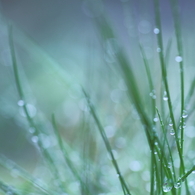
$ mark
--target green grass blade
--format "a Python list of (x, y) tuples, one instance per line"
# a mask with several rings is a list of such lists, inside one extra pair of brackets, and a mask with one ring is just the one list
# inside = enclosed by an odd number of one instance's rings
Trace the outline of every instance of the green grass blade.
[[(141, 43), (139, 43), (139, 47), (141, 52), (144, 64), (147, 75), (148, 80), (149, 84), (150, 92), (151, 94), (154, 90), (154, 86), (151, 74), (151, 69), (150, 71), (148, 60), (147, 60), (145, 52), (143, 46), (142, 47)], [(156, 102), (155, 98), (152, 97), (152, 120), (155, 116), (155, 108)]]
[[(29, 112), (27, 108), (27, 103), (26, 105), (24, 94), (22, 88), (22, 86), (19, 79), (19, 74), (18, 70), (17, 63), (14, 46), (13, 39), (12, 31), (12, 27), (10, 25), (8, 30), (9, 34), (9, 42), (11, 53), (11, 57), (14, 70), (14, 75), (16, 82), (18, 92), (20, 97), (24, 102), (23, 108), (26, 115), (27, 120), (30, 126), (34, 128), (35, 132), (34, 131), (33, 135), (39, 137), (39, 135), (41, 132), (41, 130), (37, 128), (37, 127), (34, 121), (30, 116)], [(55, 159), (53, 159), (48, 150), (45, 149), (41, 140), (39, 138), (38, 141), (38, 145), (44, 158), (48, 164), (51, 170), (53, 170), (53, 174), (56, 179), (57, 179), (61, 178), (58, 176), (60, 175), (58, 170), (56, 166), (55, 165)], [(61, 180), (60, 181), (60, 188), (64, 190), (62, 191), (66, 191)]]
[(161, 68), (163, 80), (164, 84), (168, 99), (168, 104), (170, 115), (173, 125), (173, 127), (175, 135), (175, 139), (179, 156), (181, 165), (181, 169), (180, 169), (183, 175), (185, 172), (185, 167), (182, 152), (178, 137), (178, 133), (176, 124), (173, 111), (172, 104), (169, 87), (168, 84), (167, 78), (167, 74), (165, 62), (163, 54), (164, 53), (163, 48), (163, 44), (161, 23), (160, 14), (159, 2), (158, 0), (154, 0), (155, 10), (155, 15), (156, 27), (161, 31), (157, 35), (158, 46), (161, 48), (161, 52), (159, 52), (159, 56)]
[[(181, 99), (181, 126), (180, 124), (181, 130), (181, 155), (183, 155), (183, 151), (184, 135), (184, 126), (185, 120), (183, 116), (185, 108), (185, 100), (184, 93), (185, 95), (184, 86), (184, 75), (183, 54), (182, 34), (181, 29), (181, 23), (179, 14), (179, 10), (178, 1), (172, 0), (170, 0), (172, 11), (174, 23), (176, 39), (177, 44), (178, 56), (182, 59), (178, 62), (180, 67), (180, 81)], [(186, 194), (190, 194), (189, 188), (188, 186), (187, 179), (185, 183), (186, 189)], [(180, 168), (181, 174), (184, 174), (185, 172), (185, 168), (183, 171), (182, 164)]]
[(120, 170), (117, 162), (112, 151), (112, 149), (109, 142), (104, 130), (104, 129), (101, 124), (95, 111), (95, 109), (90, 101), (89, 97), (83, 88), (83, 92), (85, 96), (88, 103), (88, 105), (90, 109), (91, 114), (97, 126), (103, 140), (107, 150), (112, 160), (113, 165), (115, 169), (123, 190), (124, 195), (128, 194), (131, 195), (131, 194), (123, 177)]

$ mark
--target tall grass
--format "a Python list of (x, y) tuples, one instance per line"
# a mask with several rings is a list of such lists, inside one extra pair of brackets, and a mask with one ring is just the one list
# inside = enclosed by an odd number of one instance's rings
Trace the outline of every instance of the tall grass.
[[(187, 64), (185, 60), (185, 45), (183, 41), (182, 28), (178, 2), (174, 0), (170, 1), (174, 28), (174, 36), (168, 42), (166, 47), (164, 40), (160, 7), (159, 0), (153, 0), (155, 23), (153, 27), (156, 41), (155, 50), (156, 62), (148, 59), (147, 52), (140, 39), (137, 43), (141, 57), (136, 61), (131, 59), (120, 41), (115, 29), (109, 20), (108, 16), (104, 13), (92, 20), (96, 28), (96, 32), (103, 49), (103, 53), (114, 61), (109, 71), (113, 71), (108, 76), (102, 75), (98, 77), (101, 87), (88, 89), (83, 83), (79, 83), (82, 103), (82, 109), (79, 120), (71, 132), (59, 123), (57, 115), (54, 110), (49, 119), (41, 119), (32, 117), (28, 105), (29, 100), (24, 89), (25, 81), (21, 74), (21, 67), (18, 63), (13, 26), (8, 26), (8, 37), (14, 78), (19, 100), (22, 104), (23, 111), (31, 131), (30, 136), (38, 150), (43, 164), (47, 169), (47, 176), (38, 179), (27, 171), (3, 155), (0, 156), (0, 164), (11, 172), (14, 169), (21, 180), (15, 187), (5, 182), (1, 175), (0, 188), (2, 193), (7, 194), (58, 194), (62, 195), (73, 194), (92, 195), (90, 194), (105, 195), (117, 194), (130, 195), (140, 194), (161, 195), (168, 194), (177, 195), (184, 194), (189, 195), (195, 193), (193, 173), (195, 171), (194, 156), (190, 154), (193, 150), (193, 136), (188, 136), (188, 127), (194, 127), (194, 122), (188, 119), (193, 115), (193, 103), (191, 99), (194, 93), (195, 77), (190, 84), (186, 83), (185, 74)], [(180, 87), (178, 91), (171, 86), (171, 79), (180, 78), (177, 82)], [(104, 84), (111, 93), (111, 98), (116, 104), (112, 103), (107, 92), (100, 89)], [(170, 58), (175, 58), (179, 66), (175, 68), (170, 62)], [(121, 78), (120, 87), (114, 90), (109, 85), (116, 87), (117, 79)], [(103, 98), (98, 99), (97, 94), (92, 91), (97, 89)], [(177, 50), (177, 56), (170, 55), (173, 49)], [(139, 68), (142, 72), (137, 72), (135, 66), (140, 63)], [(179, 76), (174, 77), (168, 71), (172, 71)], [(105, 44), (109, 44), (109, 49), (105, 50)], [(153, 69), (160, 69), (156, 74)], [(113, 120), (108, 120), (110, 115)], [(65, 82), (61, 78), (59, 82)]]

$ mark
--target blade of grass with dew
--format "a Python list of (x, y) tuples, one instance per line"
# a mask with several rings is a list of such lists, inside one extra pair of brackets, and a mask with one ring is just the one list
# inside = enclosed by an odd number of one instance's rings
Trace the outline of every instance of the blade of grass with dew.
[[(168, 148), (169, 155), (171, 160), (171, 167), (172, 167), (174, 182), (176, 179), (176, 174), (173, 161), (173, 157), (171, 151), (170, 145), (167, 139), (167, 131), (166, 131), (164, 123), (163, 124), (162, 118), (159, 112), (158, 108), (156, 108), (157, 113), (159, 118), (161, 127), (163, 132), (164, 137), (163, 146), (163, 150), (161, 151), (164, 151), (165, 142)], [(164, 154), (162, 153), (162, 155), (166, 155)]]
[[(181, 154), (183, 157), (183, 151), (184, 133), (184, 124), (185, 120), (183, 116), (184, 114), (185, 108), (185, 104), (184, 93), (185, 95), (184, 86), (184, 74), (183, 55), (183, 47), (182, 40), (181, 23), (179, 13), (179, 7), (178, 2), (174, 0), (170, 0), (171, 8), (173, 17), (174, 25), (175, 32), (177, 45), (178, 55), (177, 57), (180, 57), (180, 60), (178, 61), (180, 68), (180, 81), (181, 99), (181, 125), (180, 123), (181, 131)], [(184, 164), (182, 167), (182, 163), (181, 161), (180, 170), (180, 176), (185, 173), (185, 169), (182, 168), (186, 166)], [(185, 181), (186, 193), (186, 194), (190, 194), (190, 193), (187, 180)]]
[[(157, 134), (155, 130), (153, 129), (152, 124), (144, 110), (144, 108), (141, 101), (141, 97), (138, 91), (138, 89), (136, 81), (134, 77), (133, 71), (131, 69), (131, 65), (129, 61), (127, 59), (123, 51), (119, 50), (120, 51), (116, 54), (116, 58), (120, 66), (119, 67), (123, 76), (124, 80), (126, 83), (128, 89), (128, 93), (130, 98), (133, 102), (137, 111), (137, 112), (141, 119), (142, 123), (144, 126), (145, 131), (152, 154), (154, 153), (152, 145), (154, 144), (155, 140), (159, 143), (158, 144), (160, 147), (160, 142), (158, 138), (157, 139)], [(101, 19), (103, 20), (97, 22), (98, 28), (99, 26), (101, 37), (102, 35), (103, 40), (113, 37), (115, 38), (114, 33), (111, 27), (107, 21), (105, 20), (107, 19)], [(158, 152), (158, 155), (160, 155), (160, 152)]]
[[(162, 120), (162, 118), (159, 112), (158, 108), (156, 108), (156, 111), (158, 115), (160, 122), (160, 123), (163, 133), (164, 138), (163, 139), (162, 151), (161, 155), (161, 159), (163, 159), (163, 156), (167, 155), (164, 153), (165, 144), (166, 142), (166, 146), (167, 144), (169, 154), (168, 155), (170, 157), (171, 161), (171, 165), (172, 173), (174, 174), (169, 174), (170, 177), (171, 175), (171, 180), (175, 182), (176, 180), (176, 175), (174, 165), (173, 158), (170, 147), (169, 143), (167, 139), (167, 132), (165, 128), (164, 124)], [(174, 188), (172, 190), (173, 195), (174, 194), (176, 194), (176, 192)], [(166, 167), (169, 171), (170, 170), (167, 164)], [(161, 181), (163, 181), (163, 178), (161, 178)], [(163, 175), (161, 172), (161, 176), (163, 176)], [(163, 166), (162, 164), (161, 168)], [(162, 170), (160, 171), (162, 172)], [(162, 184), (163, 186), (163, 183)]]
[(118, 176), (124, 195), (128, 194), (131, 195), (131, 194), (123, 177), (120, 171), (119, 167), (112, 151), (112, 149), (109, 142), (104, 130), (99, 120), (97, 115), (96, 114), (95, 109), (91, 102), (90, 101), (88, 94), (86, 93), (84, 89), (83, 88), (83, 92), (87, 101), (88, 105), (90, 109), (91, 114), (97, 126), (103, 140), (107, 150), (112, 160), (112, 162)]
[[(154, 141), (152, 146), (151, 161), (151, 185), (150, 187), (151, 191), (151, 195), (154, 194), (154, 190), (155, 186), (154, 181), (155, 183), (155, 178), (154, 174), (156, 173), (156, 180), (157, 190), (158, 190), (161, 188), (159, 187), (160, 183), (160, 176), (158, 174), (160, 173), (156, 170), (158, 169), (157, 162), (155, 155), (155, 151), (154, 144), (155, 144)], [(139, 46), (143, 60), (145, 68), (147, 75), (148, 81), (149, 83), (150, 93), (155, 93), (154, 87), (152, 79), (151, 72), (149, 66), (148, 60), (147, 60), (145, 52), (143, 47), (140, 42), (139, 45)], [(156, 103), (155, 98), (154, 99), (152, 95), (152, 119), (154, 126), (155, 124), (155, 122), (153, 120), (155, 116), (155, 107)]]
[[(159, 56), (161, 68), (163, 80), (165, 87), (168, 99), (168, 104), (170, 115), (173, 125), (173, 127), (175, 135), (175, 139), (178, 152), (180, 160), (180, 170), (181, 170), (180, 174), (185, 174), (185, 167), (182, 152), (180, 146), (176, 123), (175, 120), (172, 105), (170, 93), (167, 78), (167, 73), (164, 59), (163, 54), (163, 44), (161, 23), (160, 10), (159, 6), (159, 2), (158, 0), (154, 0), (155, 10), (155, 19), (156, 25), (158, 28), (160, 32), (157, 35), (158, 46), (161, 48), (161, 52), (159, 52)], [(187, 186), (186, 191), (188, 191), (188, 187)], [(187, 193), (188, 195), (188, 192)]]
[[(48, 186), (44, 186), (44, 187), (40, 185), (37, 183), (35, 178), (34, 178), (21, 167), (9, 159), (5, 157), (6, 156), (0, 154), (0, 164), (6, 168), (11, 171), (14, 169), (18, 170), (17, 171), (17, 175), (29, 182), (33, 187), (35, 187), (44, 194), (50, 195), (49, 194), (51, 193), (51, 189), (50, 192), (48, 190), (47, 192)], [(53, 191), (52, 193), (54, 193)]]
[[(40, 132), (40, 131), (36, 126), (33, 120), (30, 116), (29, 112), (26, 105), (24, 94), (22, 88), (21, 82), (20, 82), (18, 70), (17, 66), (17, 62), (15, 52), (13, 40), (12, 27), (13, 26), (9, 26), (8, 30), (9, 38), (9, 42), (11, 53), (11, 57), (14, 70), (14, 75), (16, 83), (16, 85), (19, 95), (20, 99), (24, 101), (24, 105), (23, 106), (24, 112), (26, 115), (27, 120), (29, 124), (29, 125), (35, 129), (35, 131), (33, 134), (33, 135), (38, 137)], [(44, 158), (48, 164), (51, 170), (53, 170), (54, 177), (59, 180), (60, 184), (60, 187), (62, 191), (66, 191), (66, 190), (63, 185), (61, 180), (58, 179), (60, 178), (59, 175), (60, 175), (58, 170), (56, 166), (55, 165), (55, 161), (49, 153), (44, 147), (42, 142), (39, 138), (38, 140), (38, 145), (41, 151), (41, 152), (45, 158)]]
[[(176, 40), (177, 44), (178, 56), (180, 59), (178, 62), (180, 67), (180, 81), (181, 99), (181, 112), (180, 117), (181, 115), (181, 121), (180, 126), (181, 130), (180, 134), (181, 138), (181, 154), (183, 157), (183, 151), (184, 145), (183, 147), (184, 139), (184, 126), (185, 118), (183, 117), (185, 109), (185, 105), (184, 92), (184, 76), (183, 55), (183, 47), (182, 40), (181, 25), (179, 13), (179, 8), (178, 1), (172, 0), (170, 0), (172, 11), (174, 24), (175, 30)], [(187, 179), (185, 182), (186, 189), (186, 193), (187, 195), (190, 194), (189, 188), (188, 186)], [(184, 174), (185, 172), (186, 171), (181, 169), (183, 169), (181, 165), (180, 166), (180, 176)]]

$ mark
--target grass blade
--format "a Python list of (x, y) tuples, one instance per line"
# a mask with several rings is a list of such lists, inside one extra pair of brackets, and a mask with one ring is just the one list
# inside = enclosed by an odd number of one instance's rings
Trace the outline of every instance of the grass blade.
[(121, 186), (123, 190), (124, 195), (128, 194), (131, 195), (131, 194), (123, 177), (120, 170), (116, 160), (112, 151), (112, 149), (109, 142), (107, 137), (101, 124), (97, 116), (94, 108), (91, 102), (90, 101), (89, 97), (83, 88), (83, 92), (88, 103), (88, 105), (90, 109), (91, 114), (97, 126), (103, 140), (107, 150), (112, 160), (113, 165), (116, 171), (116, 172), (121, 184)]

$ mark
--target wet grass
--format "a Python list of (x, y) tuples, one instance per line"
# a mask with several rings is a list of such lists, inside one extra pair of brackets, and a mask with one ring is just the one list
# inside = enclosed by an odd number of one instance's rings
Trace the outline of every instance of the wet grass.
[[(16, 174), (22, 181), (14, 187), (1, 180), (0, 187), (3, 194), (54, 194), (59, 195), (76, 194), (89, 195), (93, 194), (102, 195), (137, 195), (143, 194), (158, 195), (170, 194), (175, 195), (185, 194), (189, 195), (195, 193), (193, 173), (195, 171), (194, 156), (189, 154), (193, 149), (193, 136), (185, 133), (190, 127), (194, 127), (194, 123), (190, 118), (194, 113), (194, 104), (191, 100), (194, 93), (195, 78), (191, 78), (192, 83), (185, 83), (185, 71), (187, 71), (184, 52), (184, 44), (182, 40), (182, 26), (177, 2), (173, 0), (170, 2), (175, 34), (168, 42), (166, 48), (163, 34), (159, 0), (153, 0), (155, 17), (154, 34), (156, 41), (156, 61), (152, 62), (147, 56), (146, 51), (140, 40), (137, 44), (139, 49), (141, 64), (137, 67), (145, 73), (136, 73), (136, 62), (129, 57), (123, 46), (119, 44), (119, 39), (107, 16), (103, 14), (93, 19), (99, 39), (103, 46), (109, 42), (109, 51), (102, 51), (115, 61), (111, 64), (113, 72), (101, 75), (100, 85), (105, 85), (106, 89), (111, 90), (111, 100), (107, 93), (101, 90), (101, 86), (88, 89), (83, 83), (79, 83), (82, 103), (79, 120), (71, 132), (59, 123), (58, 116), (54, 110), (49, 119), (40, 120), (36, 117), (32, 117), (28, 105), (28, 101), (17, 60), (14, 42), (14, 35), (12, 26), (8, 26), (9, 43), (13, 68), (13, 75), (25, 118), (31, 130), (30, 136), (39, 153), (44, 165), (47, 169), (47, 176), (37, 178), (3, 155), (0, 156), (0, 164), (11, 172), (14, 168)], [(179, 90), (173, 88), (169, 76), (172, 69), (179, 79)], [(115, 86), (119, 77), (124, 85), (114, 90), (109, 85)], [(175, 67), (169, 64), (170, 58), (175, 58), (179, 66)], [(170, 51), (174, 48), (177, 52), (177, 56), (172, 56)], [(103, 95), (98, 100), (96, 90)], [(153, 73), (156, 65), (160, 71)], [(173, 93), (177, 94), (176, 99)]]

